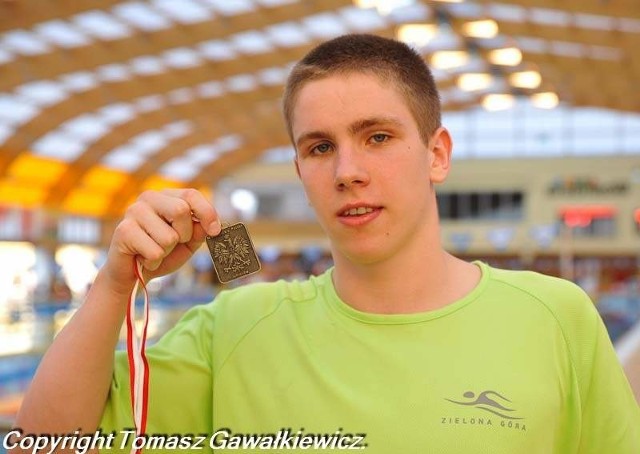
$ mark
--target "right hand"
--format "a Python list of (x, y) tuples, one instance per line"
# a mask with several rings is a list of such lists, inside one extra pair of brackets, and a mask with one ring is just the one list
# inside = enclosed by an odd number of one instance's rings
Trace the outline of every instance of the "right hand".
[(221, 227), (216, 210), (199, 191), (192, 189), (171, 189), (158, 192), (154, 191), (146, 191), (128, 208), (123, 219), (115, 229), (111, 242), (107, 259), (102, 271), (119, 293), (129, 293), (135, 282), (134, 258), (140, 261), (146, 277), (151, 278), (171, 273), (181, 267), (201, 245), (207, 235), (215, 236), (219, 234)]

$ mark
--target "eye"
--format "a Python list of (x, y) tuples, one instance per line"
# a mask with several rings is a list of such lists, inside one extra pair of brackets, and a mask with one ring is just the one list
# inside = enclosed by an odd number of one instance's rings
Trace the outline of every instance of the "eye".
[(378, 133), (371, 136), (370, 141), (374, 143), (382, 143), (388, 140), (389, 139), (389, 135), (382, 133)]
[(311, 148), (310, 153), (312, 154), (319, 155), (328, 153), (331, 149), (331, 145), (327, 142), (323, 142)]

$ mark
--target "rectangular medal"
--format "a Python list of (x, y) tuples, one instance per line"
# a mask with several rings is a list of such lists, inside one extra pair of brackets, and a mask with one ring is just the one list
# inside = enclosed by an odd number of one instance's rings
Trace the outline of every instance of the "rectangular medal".
[(258, 272), (261, 268), (259, 260), (248, 232), (245, 225), (241, 223), (238, 223), (225, 227), (221, 230), (220, 234), (214, 237), (206, 236), (206, 242), (209, 249), (217, 276), (221, 283), (227, 283), (233, 280)]

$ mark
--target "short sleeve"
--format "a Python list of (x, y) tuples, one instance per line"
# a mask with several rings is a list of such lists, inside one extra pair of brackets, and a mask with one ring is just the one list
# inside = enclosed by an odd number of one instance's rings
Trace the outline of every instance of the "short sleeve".
[[(191, 308), (179, 322), (154, 345), (147, 349), (150, 374), (147, 434), (197, 434), (210, 432), (212, 424), (212, 405), (213, 381), (211, 352), (212, 348), (212, 329), (215, 303)], [(115, 431), (120, 439), (121, 431), (133, 428), (127, 357), (125, 352), (116, 352), (113, 378), (100, 429), (105, 434)], [(120, 440), (114, 446), (117, 452), (120, 445)]]
[(584, 389), (582, 415), (581, 439), (579, 453), (584, 454), (590, 453), (627, 454), (640, 454), (640, 408), (637, 403), (611, 343), (609, 336), (600, 316), (595, 313), (595, 339), (590, 379), (588, 383), (588, 388)]

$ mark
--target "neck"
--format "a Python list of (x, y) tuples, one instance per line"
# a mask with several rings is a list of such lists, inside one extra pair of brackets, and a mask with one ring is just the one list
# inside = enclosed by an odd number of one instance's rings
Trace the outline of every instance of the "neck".
[(403, 252), (392, 257), (375, 263), (359, 264), (339, 254), (334, 254), (335, 265), (333, 279), (336, 290), (341, 299), (354, 308), (363, 312), (387, 314), (413, 313), (429, 311), (448, 305), (467, 295), (479, 282), (481, 273), (478, 267), (451, 256), (442, 247), (437, 236), (431, 240), (431, 248), (428, 243), (405, 248)]

